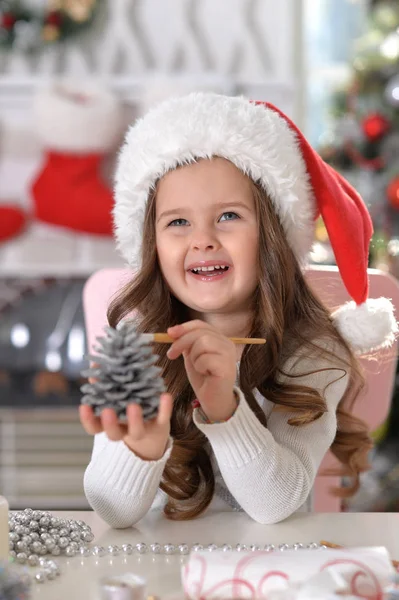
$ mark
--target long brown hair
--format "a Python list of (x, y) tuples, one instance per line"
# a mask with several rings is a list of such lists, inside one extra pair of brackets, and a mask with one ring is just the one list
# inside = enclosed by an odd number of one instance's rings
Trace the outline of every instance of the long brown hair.
[[(258, 262), (259, 284), (255, 293), (253, 321), (250, 336), (267, 338), (267, 343), (262, 346), (246, 346), (241, 357), (239, 383), (249, 405), (261, 423), (266, 426), (266, 417), (253, 394), (255, 389), (275, 404), (277, 409), (296, 414), (287, 421), (291, 426), (300, 426), (315, 421), (328, 411), (324, 398), (318, 391), (305, 386), (281, 380), (283, 361), (300, 348), (316, 351), (343, 366), (337, 370), (337, 380), (348, 370), (350, 374), (348, 386), (337, 408), (337, 432), (331, 450), (343, 466), (342, 473), (352, 478), (352, 485), (334, 490), (336, 495), (349, 496), (359, 488), (359, 474), (368, 468), (367, 456), (372, 445), (366, 424), (351, 414), (353, 403), (364, 383), (359, 365), (352, 352), (333, 324), (329, 312), (308, 285), (293, 253), (288, 244), (280, 222), (265, 191), (256, 184), (252, 184), (259, 227), (259, 243)], [(182, 357), (170, 362), (166, 356), (167, 346), (160, 344), (154, 346), (167, 388), (175, 400), (171, 422), (171, 435), (174, 440), (172, 452), (163, 473), (161, 488), (169, 496), (164, 511), (169, 520), (186, 520), (198, 516), (209, 506), (214, 493), (215, 481), (206, 437), (193, 423), (191, 402), (195, 396), (187, 378)], [(143, 332), (166, 331), (167, 327), (189, 320), (189, 311), (169, 290), (163, 278), (157, 259), (155, 229), (155, 191), (148, 199), (143, 230), (142, 267), (112, 302), (108, 311), (109, 324), (115, 327), (120, 320), (137, 310), (139, 317), (138, 329)], [(339, 354), (318, 348), (316, 339), (331, 340), (333, 347), (340, 349)]]

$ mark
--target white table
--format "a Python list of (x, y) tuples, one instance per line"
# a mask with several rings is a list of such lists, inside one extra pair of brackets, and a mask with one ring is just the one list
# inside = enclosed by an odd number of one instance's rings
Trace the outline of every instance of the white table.
[[(93, 512), (52, 512), (57, 516), (83, 520), (92, 527), (95, 538), (93, 544), (105, 546), (143, 541), (149, 544), (153, 542), (168, 543), (215, 543), (219, 545), (224, 543), (273, 544), (320, 541), (322, 539), (349, 546), (386, 546), (393, 558), (399, 559), (399, 514), (389, 513), (367, 513), (297, 514), (282, 523), (267, 526), (257, 524), (243, 513), (225, 512), (214, 513), (195, 520), (179, 523), (167, 521), (159, 512), (150, 513), (132, 529), (112, 530)], [(98, 584), (100, 577), (131, 572), (144, 576), (148, 581), (148, 592), (163, 599), (176, 600), (183, 597), (180, 587), (180, 568), (187, 557), (145, 554), (121, 555), (114, 557), (106, 556), (102, 558), (56, 557), (63, 572), (57, 580), (34, 585), (33, 600), (96, 600), (100, 598)]]

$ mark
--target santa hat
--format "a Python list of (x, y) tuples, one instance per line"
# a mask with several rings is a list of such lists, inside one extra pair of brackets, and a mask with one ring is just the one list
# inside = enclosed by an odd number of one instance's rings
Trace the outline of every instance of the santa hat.
[(130, 128), (120, 153), (116, 177), (114, 215), (115, 233), (118, 247), (130, 267), (139, 268), (141, 261), (142, 235), (145, 209), (149, 194), (158, 179), (176, 167), (202, 158), (223, 157), (264, 187), (268, 194), (284, 229), (289, 244), (301, 266), (305, 266), (314, 240), (315, 219), (321, 214), (324, 220), (342, 279), (353, 301), (347, 303), (333, 314), (335, 324), (357, 353), (362, 353), (392, 344), (398, 329), (391, 302), (386, 298), (368, 299), (368, 249), (373, 230), (371, 220), (365, 204), (355, 190), (315, 152), (291, 120), (270, 103), (253, 103), (242, 97), (231, 97), (208, 93), (193, 93), (183, 97), (170, 99), (154, 108)]

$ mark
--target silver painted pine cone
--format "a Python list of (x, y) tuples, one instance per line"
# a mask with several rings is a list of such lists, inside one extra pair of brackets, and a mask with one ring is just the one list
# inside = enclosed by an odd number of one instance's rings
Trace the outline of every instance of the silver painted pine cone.
[(126, 421), (126, 405), (133, 403), (138, 404), (142, 407), (144, 420), (153, 418), (157, 412), (161, 393), (165, 390), (164, 382), (160, 375), (161, 369), (154, 364), (159, 356), (153, 354), (152, 349), (147, 337), (139, 334), (133, 324), (124, 323), (117, 329), (110, 327), (105, 327), (105, 336), (97, 338), (99, 346), (95, 348), (96, 355), (91, 355), (87, 357), (96, 365), (82, 372), (82, 376), (96, 379), (93, 383), (86, 383), (81, 388), (83, 395), (81, 403), (92, 406), (95, 415), (99, 416), (103, 408), (109, 407), (114, 409), (120, 421)]

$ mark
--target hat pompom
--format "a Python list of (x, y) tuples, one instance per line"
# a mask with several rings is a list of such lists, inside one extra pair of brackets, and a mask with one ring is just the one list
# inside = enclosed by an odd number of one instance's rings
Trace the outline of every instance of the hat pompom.
[(377, 299), (369, 299), (358, 306), (354, 301), (348, 302), (332, 313), (332, 317), (337, 328), (341, 334), (351, 346), (355, 353), (359, 355), (392, 345), (398, 332), (398, 324), (394, 315), (394, 308), (391, 301), (387, 298), (382, 297)]

